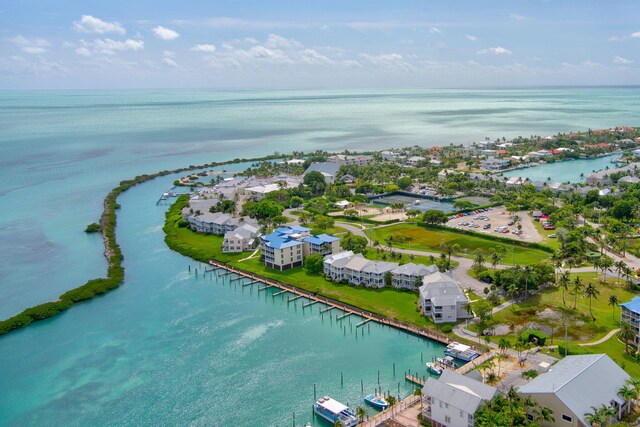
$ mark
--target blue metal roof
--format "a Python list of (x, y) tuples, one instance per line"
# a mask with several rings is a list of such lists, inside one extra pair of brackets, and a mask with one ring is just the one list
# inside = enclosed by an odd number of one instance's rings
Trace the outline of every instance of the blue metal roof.
[(324, 243), (330, 243), (339, 240), (341, 240), (337, 237), (325, 234), (319, 234), (321, 235), (314, 236), (310, 236), (303, 239), (306, 242), (316, 245), (320, 245)]
[(312, 229), (301, 226), (297, 225), (293, 225), (293, 226), (282, 227), (278, 228), (275, 229), (275, 232), (282, 234), (294, 234), (298, 233), (307, 232), (311, 230)]
[(640, 296), (636, 296), (630, 301), (625, 303), (619, 304), (619, 306), (624, 307), (633, 312), (636, 313), (640, 314)]

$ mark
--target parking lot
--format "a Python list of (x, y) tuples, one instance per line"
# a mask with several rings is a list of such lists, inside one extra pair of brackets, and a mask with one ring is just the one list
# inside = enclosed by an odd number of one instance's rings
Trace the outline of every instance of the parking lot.
[[(518, 212), (510, 216), (504, 206), (497, 206), (484, 211), (471, 212), (463, 216), (458, 216), (448, 221), (446, 225), (453, 228), (470, 230), (482, 233), (531, 242), (538, 242), (542, 241), (542, 237), (537, 231), (533, 223), (533, 220), (527, 212)], [(514, 215), (520, 218), (519, 222), (514, 222)], [(522, 226), (518, 235), (518, 224)]]

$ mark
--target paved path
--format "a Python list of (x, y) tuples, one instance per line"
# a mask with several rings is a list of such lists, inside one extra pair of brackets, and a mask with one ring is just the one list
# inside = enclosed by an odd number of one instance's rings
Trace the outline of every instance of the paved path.
[(598, 345), (610, 339), (613, 335), (617, 333), (620, 329), (614, 329), (602, 338), (598, 340), (593, 342), (581, 343), (578, 345), (583, 346), (593, 346)]

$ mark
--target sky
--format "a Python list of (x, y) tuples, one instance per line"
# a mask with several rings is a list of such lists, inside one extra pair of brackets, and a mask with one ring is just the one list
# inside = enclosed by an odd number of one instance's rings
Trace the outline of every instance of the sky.
[(348, 1), (252, 0), (242, 1), (198, 0), (176, 1), (150, 0), (0, 0), (0, 89), (169, 88), (429, 88), (594, 85), (640, 85), (640, 5), (637, 0), (482, 0)]

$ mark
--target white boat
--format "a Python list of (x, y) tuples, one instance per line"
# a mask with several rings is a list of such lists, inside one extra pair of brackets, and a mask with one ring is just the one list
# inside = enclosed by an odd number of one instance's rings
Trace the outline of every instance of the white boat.
[(313, 407), (314, 412), (318, 415), (331, 423), (332, 425), (339, 420), (344, 427), (355, 427), (359, 422), (358, 418), (353, 411), (352, 411), (345, 405), (333, 399), (328, 396), (324, 396), (316, 401)]
[(379, 409), (384, 410), (388, 408), (389, 404), (386, 399), (382, 396), (374, 394), (370, 394), (364, 397), (365, 402)]
[(436, 361), (442, 366), (448, 367), (452, 369), (457, 369), (458, 367), (453, 358), (454, 357), (448, 356), (443, 357), (445, 358), (437, 358)]
[(430, 372), (437, 375), (441, 375), (443, 372), (443, 368), (437, 365), (436, 363), (432, 362), (427, 362), (426, 365)]
[(478, 357), (479, 355), (478, 353), (472, 350), (470, 346), (458, 343), (459, 342), (453, 342), (447, 346), (447, 349), (445, 350), (445, 354), (464, 361), (470, 361)]

